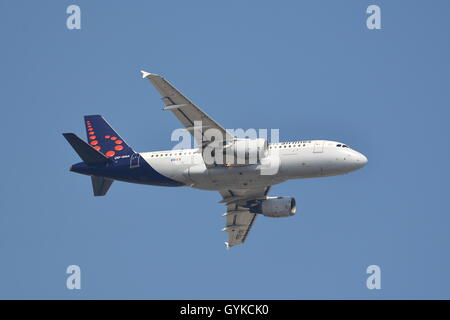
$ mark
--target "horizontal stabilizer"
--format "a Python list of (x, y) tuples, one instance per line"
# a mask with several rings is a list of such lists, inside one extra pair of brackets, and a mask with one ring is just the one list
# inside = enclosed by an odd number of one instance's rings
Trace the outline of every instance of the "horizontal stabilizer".
[(84, 141), (72, 133), (63, 133), (63, 135), (80, 157), (86, 164), (97, 164), (106, 163), (108, 160), (108, 158), (98, 151), (96, 150)]
[(91, 176), (92, 186), (93, 188), (94, 196), (105, 196), (108, 191), (114, 180), (106, 178), (101, 177)]

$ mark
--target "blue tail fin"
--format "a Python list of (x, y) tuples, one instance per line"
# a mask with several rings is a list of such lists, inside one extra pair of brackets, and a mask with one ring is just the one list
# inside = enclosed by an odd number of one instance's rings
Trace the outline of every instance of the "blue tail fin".
[(124, 155), (133, 154), (134, 152), (132, 148), (128, 146), (128, 145), (106, 121), (101, 115), (88, 115), (84, 116), (87, 135), (88, 139), (88, 143), (95, 149), (102, 153), (107, 157), (112, 157)]

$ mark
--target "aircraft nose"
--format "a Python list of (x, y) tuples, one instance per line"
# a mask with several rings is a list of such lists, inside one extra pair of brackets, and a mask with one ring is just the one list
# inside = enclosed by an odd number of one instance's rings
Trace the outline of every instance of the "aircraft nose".
[(368, 161), (367, 157), (360, 153), (358, 153), (358, 155), (356, 157), (356, 165), (360, 168), (364, 167), (366, 165)]

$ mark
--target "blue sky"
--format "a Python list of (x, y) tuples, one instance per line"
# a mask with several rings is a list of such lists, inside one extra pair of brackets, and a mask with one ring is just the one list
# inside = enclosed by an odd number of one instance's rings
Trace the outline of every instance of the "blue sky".
[[(3, 144), (0, 214), (0, 298), (244, 299), (363, 298), (450, 298), (450, 246), (448, 192), (449, 173), (446, 167), (450, 154), (448, 145), (450, 26), (448, 1), (276, 1), (35, 1), (1, 1), (0, 0), (1, 70), (0, 76)], [(68, 172), (69, 165), (80, 160), (60, 134), (73, 131), (84, 138), (82, 118), (85, 114), (102, 114), (138, 152), (172, 148), (170, 133), (180, 125), (171, 113), (161, 111), (162, 103), (156, 91), (139, 76), (140, 69), (162, 74), (220, 123), (229, 128), (280, 128), (281, 140), (326, 139), (342, 141), (368, 156), (370, 162), (363, 170), (339, 177), (291, 181), (274, 187), (270, 194), (296, 197), (298, 205), (297, 215), (287, 219), (258, 218), (245, 245), (224, 250), (224, 209), (218, 193), (182, 188), (165, 188), (115, 183), (106, 197), (93, 198), (89, 178)], [(371, 31), (366, 28), (366, 7), (377, 3), (382, 9), (382, 30)], [(67, 30), (65, 9), (72, 3), (81, 6), (82, 30)], [(74, 263), (82, 269), (82, 290), (67, 290), (65, 269)], [(366, 289), (366, 266), (378, 264), (382, 271), (382, 290)]]

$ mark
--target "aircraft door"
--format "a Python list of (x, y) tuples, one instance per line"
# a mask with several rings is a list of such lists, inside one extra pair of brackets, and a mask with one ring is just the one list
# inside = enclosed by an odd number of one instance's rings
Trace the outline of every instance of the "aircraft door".
[(139, 162), (140, 160), (140, 154), (138, 153), (134, 153), (130, 158), (130, 168), (136, 168), (140, 166)]
[(314, 148), (313, 152), (316, 153), (322, 153), (323, 151), (324, 145), (324, 141), (322, 140), (318, 140), (320, 141), (315, 141), (314, 144)]

